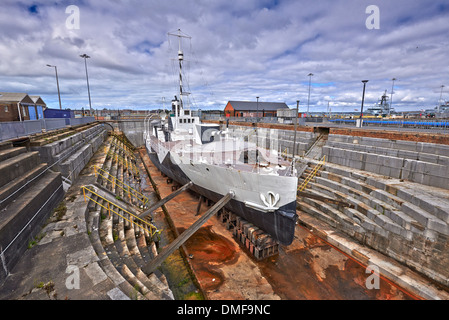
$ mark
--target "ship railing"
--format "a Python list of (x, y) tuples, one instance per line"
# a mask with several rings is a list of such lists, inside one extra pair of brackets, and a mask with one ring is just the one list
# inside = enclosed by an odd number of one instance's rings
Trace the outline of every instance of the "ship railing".
[(112, 183), (112, 187), (115, 188), (115, 186), (119, 187), (120, 188), (127, 194), (130, 201), (131, 202), (132, 202), (132, 198), (134, 198), (143, 206), (145, 206), (149, 200), (146, 196), (141, 193), (130, 186), (103, 169), (94, 165), (94, 173), (97, 178), (99, 176)]
[(325, 163), (326, 159), (326, 156), (323, 156), (320, 161), (314, 168), (307, 176), (304, 180), (298, 187), (297, 191), (301, 191), (301, 192), (305, 189), (307, 185), (315, 176), (321, 168)]
[[(132, 213), (118, 205), (110, 201), (103, 197), (93, 190), (86, 186), (82, 186), (84, 201), (88, 203), (88, 200), (92, 201), (107, 211), (110, 219), (112, 213), (117, 215), (120, 217), (136, 226), (141, 228), (148, 232), (152, 239), (154, 235), (162, 233), (156, 226)], [(98, 199), (104, 200), (101, 204)], [(92, 195), (96, 196), (97, 198), (92, 197)]]

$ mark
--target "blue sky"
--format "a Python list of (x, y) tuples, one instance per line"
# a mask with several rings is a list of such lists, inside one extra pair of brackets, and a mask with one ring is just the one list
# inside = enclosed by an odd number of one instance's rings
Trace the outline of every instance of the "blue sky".
[[(87, 87), (83, 60), (78, 55), (85, 53), (89, 55), (88, 66), (92, 105), (94, 109), (113, 108), (153, 109), (167, 106), (177, 91), (176, 69), (177, 41), (167, 34), (180, 29), (192, 39), (184, 41), (185, 68), (191, 107), (205, 109), (223, 109), (228, 100), (264, 101), (285, 102), (293, 108), (299, 99), (301, 111), (307, 108), (309, 73), (313, 73), (311, 80), (310, 111), (327, 111), (328, 102), (333, 111), (354, 111), (360, 108), (363, 85), (360, 80), (368, 79), (365, 102), (366, 107), (375, 104), (386, 89), (390, 97), (393, 77), (397, 79), (394, 84), (393, 107), (399, 111), (433, 108), (438, 103), (443, 85), (443, 100), (449, 100), (449, 4), (447, 0), (423, 1), (391, 0), (325, 0), (307, 1), (291, 0), (263, 1), (249, 0), (231, 1), (227, 0), (113, 1), (21, 1), (3, 0), (0, 12), (0, 91), (21, 92), (42, 96), (50, 108), (59, 108), (54, 69), (45, 65), (57, 65), (63, 108), (79, 108), (88, 106)], [(373, 16), (365, 10), (372, 4), (379, 8), (379, 29), (368, 29), (365, 22)], [(66, 22), (71, 16), (65, 9), (74, 4), (79, 10), (79, 28), (70, 29)]]

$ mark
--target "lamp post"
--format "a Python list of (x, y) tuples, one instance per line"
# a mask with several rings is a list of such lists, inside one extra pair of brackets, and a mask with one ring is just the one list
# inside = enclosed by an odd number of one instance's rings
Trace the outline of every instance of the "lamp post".
[(394, 86), (394, 81), (398, 79), (394, 78), (392, 78), (392, 88), (391, 92), (390, 103), (388, 115), (390, 116), (391, 114), (392, 101)]
[(438, 104), (438, 114), (440, 111), (440, 106), (442, 103), (442, 98), (443, 88), (446, 86), (442, 85), (441, 84), (441, 89), (440, 98)]
[(85, 65), (86, 76), (88, 92), (90, 112), (89, 111), (90, 115), (92, 115), (92, 111), (91, 100), (90, 94), (89, 81), (88, 77), (87, 64), (86, 59), (90, 58), (91, 57), (86, 54), (81, 55), (79, 56), (84, 59)]
[(58, 77), (57, 68), (57, 66), (53, 66), (53, 65), (48, 64), (45, 66), (49, 67), (53, 67), (55, 68), (56, 78), (58, 94), (59, 102), (60, 109), (62, 109), (60, 93)]
[(310, 98), (311, 82), (311, 77), (315, 74), (311, 73), (310, 73), (308, 74), (309, 78), (309, 86), (308, 99), (307, 112), (307, 116), (309, 116), (309, 110)]
[(258, 142), (258, 132), (257, 128), (258, 122), (258, 104), (259, 98), (257, 95), (256, 100), (257, 98), (256, 109), (257, 110), (256, 117), (256, 161), (257, 171), (259, 174), (259, 159)]
[(256, 97), (257, 100), (256, 105), (256, 124), (258, 121), (258, 103), (259, 97)]
[(293, 175), (295, 167), (295, 158), (296, 142), (297, 130), (298, 116), (299, 100), (297, 100), (296, 103), (295, 119), (294, 134), (294, 139), (292, 155), (292, 166), (291, 164), (292, 169), (291, 174)]
[(359, 121), (359, 126), (362, 127), (362, 122), (363, 110), (365, 94), (366, 83), (370, 80), (362, 80), (363, 85), (363, 89), (362, 100), (361, 109)]

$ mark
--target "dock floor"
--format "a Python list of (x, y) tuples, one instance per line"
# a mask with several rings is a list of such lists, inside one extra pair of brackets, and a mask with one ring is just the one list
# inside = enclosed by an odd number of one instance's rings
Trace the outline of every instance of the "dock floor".
[[(319, 237), (309, 229), (313, 223), (316, 228), (324, 228), (320, 222), (304, 213), (298, 212), (300, 219), (295, 232), (295, 239), (290, 246), (280, 246), (279, 254), (258, 262), (233, 238), (232, 233), (214, 216), (185, 243), (186, 250), (192, 257), (189, 262), (198, 280), (208, 299), (215, 300), (227, 299), (244, 300), (262, 300), (266, 299), (277, 300), (404, 300), (422, 299), (419, 287), (423, 285), (427, 295), (427, 281), (405, 267), (399, 274), (412, 275), (409, 280), (416, 289), (412, 291), (402, 287), (383, 275), (381, 265), (378, 286), (376, 286), (376, 280), (364, 264), (337, 247)], [(190, 191), (186, 191), (165, 205), (180, 234), (199, 218), (195, 215), (199, 197)], [(150, 161), (144, 150), (140, 150), (152, 177), (157, 184), (162, 197), (169, 195), (172, 191), (172, 184), (167, 184), (166, 179)], [(338, 245), (348, 250), (359, 246), (342, 236), (339, 240)], [(449, 294), (432, 287), (430, 295), (434, 294), (434, 298), (448, 299)], [(383, 257), (388, 264), (392, 264), (397, 268), (398, 264), (393, 262), (391, 258)], [(209, 208), (203, 204), (200, 212), (204, 212)]]

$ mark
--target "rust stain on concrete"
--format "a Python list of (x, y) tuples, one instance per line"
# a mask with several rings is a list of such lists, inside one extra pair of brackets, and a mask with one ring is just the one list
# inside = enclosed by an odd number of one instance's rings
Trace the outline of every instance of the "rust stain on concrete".
[[(291, 300), (365, 300), (404, 300), (412, 299), (396, 287), (381, 279), (379, 289), (367, 289), (366, 282), (369, 275), (364, 267), (346, 256), (303, 228), (297, 226), (294, 243), (287, 247), (281, 245), (279, 255), (260, 261), (255, 260), (233, 237), (231, 233), (215, 217), (211, 217), (184, 245), (190, 255), (189, 262), (203, 290), (211, 300), (229, 299), (270, 300), (280, 299)], [(180, 234), (198, 219), (196, 212), (199, 197), (192, 192), (186, 191), (165, 205), (177, 229)], [(163, 198), (172, 192), (172, 184), (168, 184), (160, 172), (151, 162), (144, 149), (139, 150), (157, 186)], [(208, 210), (206, 203), (202, 203), (201, 214)]]

